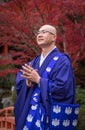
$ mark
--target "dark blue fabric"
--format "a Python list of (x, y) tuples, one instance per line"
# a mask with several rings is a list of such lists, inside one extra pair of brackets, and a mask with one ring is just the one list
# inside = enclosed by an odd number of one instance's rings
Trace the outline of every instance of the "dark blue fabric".
[(76, 128), (78, 120), (79, 108), (79, 104), (72, 104), (58, 103), (53, 103), (51, 106), (50, 122), (50, 129), (48, 130), (76, 130)]
[[(50, 74), (48, 79), (43, 77), (42, 78), (43, 73), (51, 59), (52, 59), (52, 57), (56, 56), (57, 53), (60, 53), (56, 47), (50, 54), (49, 54), (43, 63), (41, 67), (39, 67), (39, 64), (40, 56), (36, 57), (32, 62), (32, 64), (33, 68), (38, 69), (39, 75), (41, 76), (40, 83), (40, 90), (42, 99), (42, 103), (46, 110), (49, 115), (50, 107), (50, 99), (49, 101), (50, 94), (52, 95), (53, 101), (57, 102), (70, 103), (74, 103), (75, 101), (75, 96), (74, 98), (75, 92), (75, 80), (72, 68), (70, 62), (69, 57), (67, 55), (63, 54), (62, 55), (58, 61), (53, 68)], [(15, 114), (16, 126), (16, 130), (22, 130), (25, 122), (26, 120), (27, 115), (30, 108), (30, 102), (32, 94), (35, 88), (35, 86), (29, 89), (26, 85), (25, 79), (20, 77), (20, 71), (17, 76), (16, 84), (16, 88), (18, 96), (15, 104), (15, 108), (14, 110)], [(51, 93), (50, 90), (49, 92), (48, 86), (49, 82), (50, 84)]]

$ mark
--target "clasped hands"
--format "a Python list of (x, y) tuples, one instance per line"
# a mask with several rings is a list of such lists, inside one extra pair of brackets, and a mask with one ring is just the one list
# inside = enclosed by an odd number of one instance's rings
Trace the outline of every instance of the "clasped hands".
[(27, 79), (25, 80), (29, 83), (27, 84), (33, 83), (37, 83), (38, 85), (40, 81), (40, 77), (37, 70), (31, 67), (33, 66), (26, 64), (24, 65), (23, 65), (21, 70), (19, 70), (23, 73), (22, 74), (21, 76), (25, 78)]

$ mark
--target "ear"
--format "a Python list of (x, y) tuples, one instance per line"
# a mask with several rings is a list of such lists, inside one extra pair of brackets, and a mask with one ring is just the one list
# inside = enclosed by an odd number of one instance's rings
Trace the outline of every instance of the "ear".
[(57, 38), (57, 36), (55, 35), (52, 36), (52, 41), (55, 42)]

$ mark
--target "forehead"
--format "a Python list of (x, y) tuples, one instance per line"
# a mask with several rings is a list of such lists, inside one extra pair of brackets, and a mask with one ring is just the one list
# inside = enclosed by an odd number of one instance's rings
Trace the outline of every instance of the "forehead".
[(48, 25), (46, 25), (42, 26), (39, 30), (40, 31), (45, 30), (50, 32), (54, 34), (56, 34), (56, 28), (52, 26)]

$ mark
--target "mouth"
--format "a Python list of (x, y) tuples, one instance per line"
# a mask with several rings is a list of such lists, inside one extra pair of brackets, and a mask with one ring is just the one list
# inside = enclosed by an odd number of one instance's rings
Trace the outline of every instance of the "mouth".
[(44, 40), (45, 39), (38, 39), (38, 42), (40, 42)]

